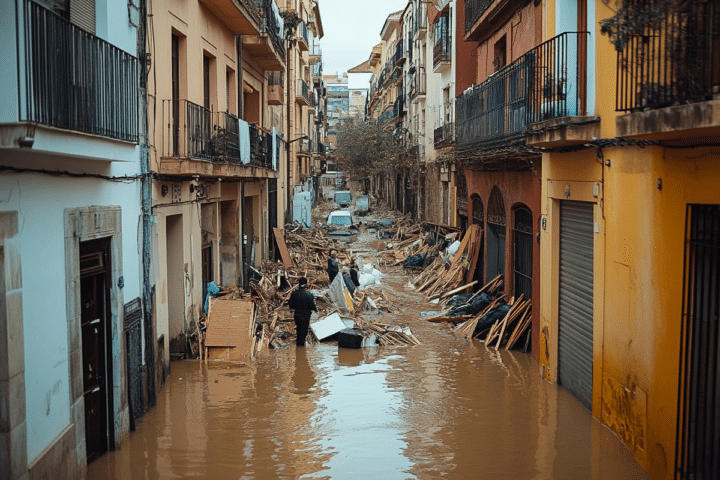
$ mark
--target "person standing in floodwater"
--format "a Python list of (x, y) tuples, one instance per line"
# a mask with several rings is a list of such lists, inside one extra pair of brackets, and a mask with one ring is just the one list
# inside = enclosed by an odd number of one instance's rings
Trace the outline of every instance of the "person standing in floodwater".
[(333, 284), (332, 283), (335, 277), (339, 272), (339, 264), (337, 260), (337, 252), (335, 249), (331, 249), (329, 253), (330, 255), (328, 259), (328, 265), (327, 270), (329, 278), (329, 284)]
[(296, 343), (297, 346), (305, 346), (305, 342), (308, 332), (312, 311), (317, 311), (313, 294), (306, 290), (307, 286), (307, 278), (301, 277), (298, 283), (299, 288), (291, 293), (289, 300), (289, 308), (294, 311), (294, 319), (296, 326), (296, 334), (297, 332)]

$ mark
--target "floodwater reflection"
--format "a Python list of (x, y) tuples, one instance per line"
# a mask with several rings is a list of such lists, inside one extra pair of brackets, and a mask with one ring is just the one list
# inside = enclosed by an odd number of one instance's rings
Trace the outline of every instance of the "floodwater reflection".
[(90, 479), (161, 479), (184, 478), (240, 479), (349, 478), (413, 479), (458, 478), (569, 479), (648, 478), (619, 440), (562, 388), (544, 381), (538, 374), (537, 365), (528, 355), (489, 348), (476, 341), (468, 342), (453, 335), (448, 328), (422, 320), (420, 311), (434, 309), (417, 294), (403, 286), (407, 279), (387, 277), (383, 287), (393, 290), (398, 310), (381, 319), (409, 325), (422, 344), (414, 347), (341, 349), (330, 342), (298, 349), (294, 345), (264, 354), (252, 365), (191, 361), (173, 362), (171, 374), (158, 397), (157, 406), (147, 413), (117, 451), (107, 454), (88, 466)]

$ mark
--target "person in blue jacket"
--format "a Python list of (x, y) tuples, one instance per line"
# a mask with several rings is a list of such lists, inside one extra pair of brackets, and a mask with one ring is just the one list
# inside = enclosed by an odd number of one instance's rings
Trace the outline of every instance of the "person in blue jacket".
[(293, 291), (289, 299), (289, 308), (294, 311), (294, 319), (296, 326), (296, 347), (305, 346), (305, 342), (308, 332), (310, 320), (313, 311), (317, 311), (313, 294), (306, 290), (308, 281), (305, 277), (300, 277), (297, 290)]

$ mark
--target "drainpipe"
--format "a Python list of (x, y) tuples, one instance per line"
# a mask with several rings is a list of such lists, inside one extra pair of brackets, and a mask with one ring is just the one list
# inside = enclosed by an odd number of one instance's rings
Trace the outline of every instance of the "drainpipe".
[(152, 175), (150, 170), (148, 150), (148, 118), (147, 85), (148, 67), (146, 45), (147, 19), (147, 7), (146, 0), (139, 0), (139, 12), (140, 20), (138, 28), (138, 56), (140, 63), (141, 79), (139, 87), (140, 107), (140, 126), (142, 130), (140, 137), (140, 161), (142, 177), (141, 184), (142, 236), (142, 257), (141, 262), (144, 329), (145, 343), (145, 363), (147, 375), (147, 397), (149, 406), (154, 406), (156, 402), (155, 379), (155, 369), (156, 363), (154, 346), (156, 342), (152, 307), (154, 290), (150, 275), (152, 257), (151, 238), (153, 218), (152, 211)]
[[(245, 208), (244, 189), (245, 179), (241, 177), (240, 184), (240, 201), (238, 202), (239, 214), (239, 227), (240, 263), (238, 282), (246, 290), (246, 260), (244, 239), (245, 237), (244, 222)], [(236, 36), (236, 50), (237, 60), (238, 82), (237, 88), (238, 102), (238, 118), (244, 119), (244, 87), (242, 57), (242, 35)]]
[(292, 124), (291, 119), (291, 96), (290, 92), (291, 88), (291, 42), (286, 42), (286, 62), (287, 68), (286, 83), (288, 88), (286, 90), (287, 116), (287, 126), (286, 151), (286, 202), (285, 223), (292, 223), (291, 185), (291, 175), (290, 171), (291, 167), (291, 148), (290, 150), (291, 128)]

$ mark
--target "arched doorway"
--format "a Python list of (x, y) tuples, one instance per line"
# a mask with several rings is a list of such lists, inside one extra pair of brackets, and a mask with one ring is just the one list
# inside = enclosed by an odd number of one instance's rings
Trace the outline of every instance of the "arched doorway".
[(478, 289), (485, 285), (484, 276), (484, 245), (485, 247), (484, 231), (485, 227), (484, 222), (484, 206), (481, 198), (476, 194), (471, 195), (471, 208), (472, 224), (478, 225), (483, 232), (478, 250), (477, 260), (475, 266), (475, 270), (472, 279), (473, 280), (477, 281), (476, 289)]
[(514, 213), (514, 226), (513, 230), (514, 240), (513, 279), (513, 291), (516, 299), (522, 293), (526, 301), (532, 297), (532, 264), (533, 242), (533, 229), (532, 212), (527, 206), (522, 205), (515, 208)]
[(458, 219), (458, 225), (462, 230), (463, 232), (467, 230), (468, 226), (468, 192), (466, 180), (463, 169), (460, 169), (457, 175), (457, 185), (456, 208)]
[(487, 215), (487, 259), (486, 278), (490, 280), (496, 277), (498, 274), (505, 275), (505, 250), (506, 228), (506, 222), (504, 202), (500, 189), (496, 186), (494, 186), (489, 197)]

